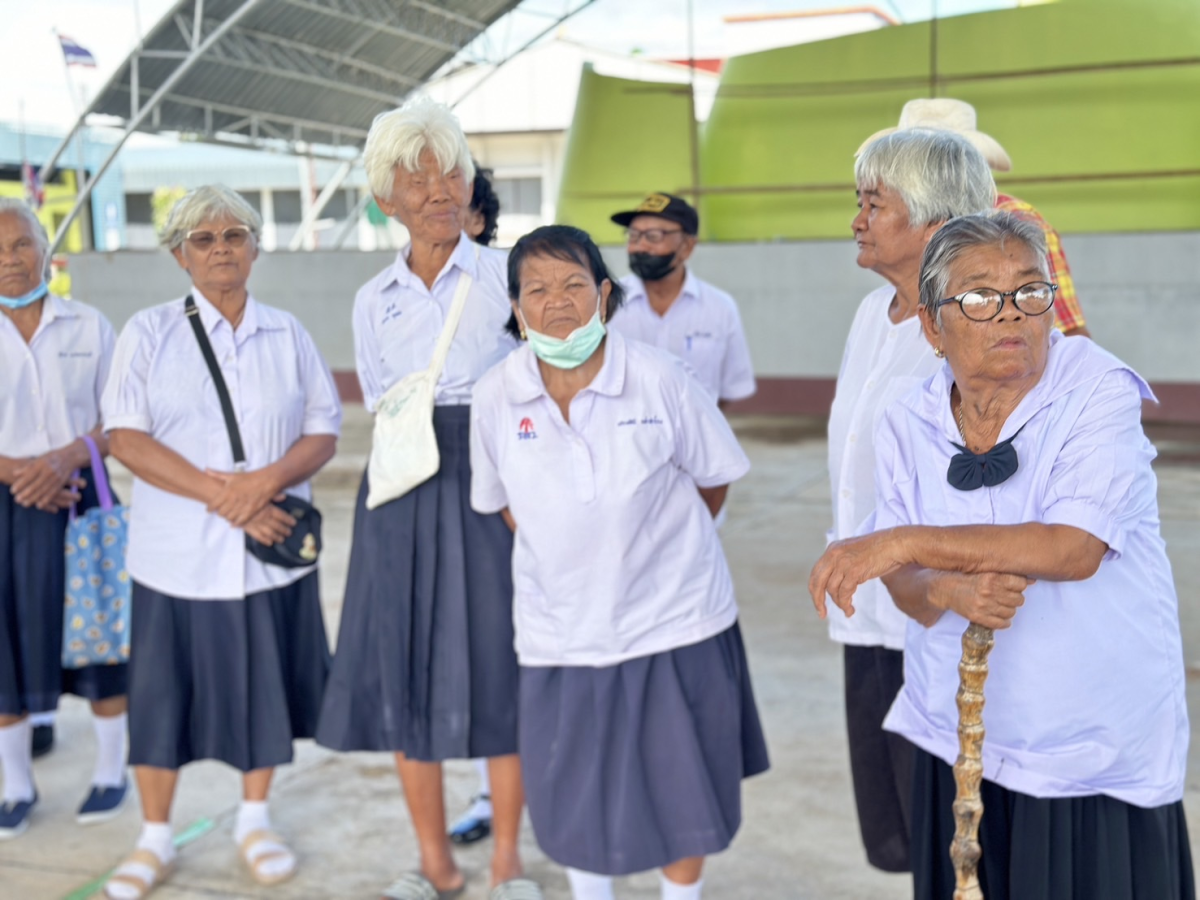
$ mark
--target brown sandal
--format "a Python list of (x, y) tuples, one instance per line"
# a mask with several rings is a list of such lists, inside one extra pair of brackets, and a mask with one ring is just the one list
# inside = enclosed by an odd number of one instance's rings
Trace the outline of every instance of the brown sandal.
[[(154, 852), (144, 849), (135, 849), (117, 868), (114, 874), (107, 879), (104, 892), (106, 897), (113, 897), (108, 891), (108, 885), (115, 883), (132, 887), (137, 891), (136, 900), (142, 900), (168, 879), (174, 869), (174, 862), (164, 863)], [(150, 870), (154, 874), (150, 882), (135, 874), (120, 872), (121, 868), (129, 865), (140, 865)]]
[[(239, 848), (240, 855), (252, 878), (259, 884), (265, 886), (277, 885), (293, 877), (297, 868), (295, 855), (281, 836), (270, 830), (261, 829), (250, 832), (241, 842)], [(291, 868), (285, 872), (277, 874), (267, 874), (262, 871), (262, 865), (268, 861), (283, 858), (289, 858), (293, 861)], [(275, 844), (278, 849), (267, 850), (252, 857), (250, 851), (261, 843)]]

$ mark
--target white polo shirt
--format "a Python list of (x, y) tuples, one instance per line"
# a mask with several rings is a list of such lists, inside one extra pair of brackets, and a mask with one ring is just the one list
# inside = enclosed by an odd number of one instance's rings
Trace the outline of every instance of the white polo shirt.
[[(236, 330), (196, 288), (191, 291), (230, 394), (250, 471), (278, 461), (302, 435), (339, 434), (341, 407), (333, 378), (308, 333), (293, 315), (248, 299), (241, 326)], [(233, 471), (234, 460), (219, 398), (180, 299), (136, 313), (122, 330), (102, 404), (106, 429), (142, 430), (201, 470)], [(205, 509), (204, 504), (134, 479), (126, 566), (134, 580), (173, 597), (205, 600), (236, 599), (292, 583), (315, 568), (287, 569), (262, 563), (245, 550), (245, 532)], [(308, 482), (288, 488), (289, 493), (311, 499)]]
[(747, 343), (736, 302), (729, 294), (704, 281), (688, 269), (681, 293), (662, 316), (651, 307), (644, 284), (637, 276), (631, 274), (619, 280), (626, 292), (625, 303), (609, 324), (611, 330), (657, 347), (685, 360), (711, 395), (718, 400), (729, 401), (744, 399), (756, 393), (756, 381)]
[(733, 585), (712, 518), (697, 488), (729, 484), (749, 471), (749, 462), (715, 403), (677, 361), (654, 348), (609, 333), (602, 370), (570, 403), (570, 425), (546, 392), (534, 354), (523, 346), (478, 381), (471, 410), (472, 507), (483, 514), (510, 508), (517, 525), (513, 559), (516, 648), (522, 666), (606, 666), (700, 642), (730, 627), (738, 617)]
[[(941, 365), (922, 333), (918, 316), (893, 324), (887, 313), (896, 292), (889, 284), (868, 294), (860, 304), (847, 339), (828, 425), (828, 460), (832, 497), (833, 527), (827, 537), (838, 540), (854, 536), (875, 509), (875, 456), (874, 433), (878, 420), (890, 403), (912, 391)], [(830, 603), (828, 621), (831, 639), (855, 646), (880, 646), (902, 651), (908, 622), (881, 581), (875, 578), (859, 587), (854, 596), (855, 615), (847, 618), (840, 609)]]
[[(1010, 628), (996, 631), (985, 690), (983, 776), (1004, 787), (1033, 797), (1072, 797), (1102, 794), (1148, 809), (1182, 799), (1189, 733), (1178, 606), (1169, 563), (1160, 531), (1153, 460), (1155, 453), (1140, 424), (1142, 400), (1153, 398), (1145, 382), (1123, 363), (1084, 337), (1065, 338), (1054, 332), (1046, 372), (1004, 424), (998, 440), (1014, 439), (1020, 467), (1009, 480), (990, 488), (962, 492), (948, 485), (945, 472), (960, 439), (948, 400), (954, 377), (945, 365), (924, 386), (887, 409), (876, 437), (880, 499), (876, 525), (1007, 525), (1032, 522), (1075, 526), (1105, 542), (1109, 549), (1095, 574), (1085, 581), (1040, 581), (1028, 588)], [(929, 629), (910, 621), (905, 648), (905, 683), (884, 725), (951, 765), (958, 754), (956, 694), (962, 634), (968, 622), (948, 611)]]
[(428, 368), (451, 305), (461, 271), (469, 272), (474, 280), (436, 388), (436, 405), (469, 405), (475, 381), (516, 347), (517, 341), (504, 330), (512, 312), (507, 293), (507, 251), (478, 247), (464, 233), (430, 289), (409, 269), (406, 260), (410, 247), (401, 248), (392, 264), (358, 290), (353, 310), (356, 368), (368, 411), (389, 388), (408, 375)]
[(100, 397), (109, 372), (116, 335), (108, 320), (94, 307), (48, 294), (43, 302), (41, 321), (28, 345), (9, 316), (0, 314), (0, 455), (16, 458), (36, 457), (67, 445), (100, 424)]

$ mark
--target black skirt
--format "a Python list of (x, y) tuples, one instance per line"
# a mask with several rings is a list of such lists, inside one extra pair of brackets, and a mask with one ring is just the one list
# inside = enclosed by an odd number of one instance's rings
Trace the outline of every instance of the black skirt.
[(319, 598), (318, 573), (314, 571), (288, 586), (230, 600), (181, 599), (157, 592), (135, 581), (133, 590), (129, 696), (130, 764), (172, 769), (203, 759), (219, 760), (245, 772), (291, 762), (294, 739), (313, 737), (329, 665), (329, 653)]
[[(18, 715), (55, 710), (61, 693), (70, 693), (95, 701), (125, 695), (128, 667), (124, 664), (65, 669), (61, 668), (65, 594), (65, 565), (64, 544), (69, 512), (48, 513), (16, 504), (7, 485), (0, 487), (0, 715)], [(81, 512), (99, 504), (89, 467), (80, 471), (87, 483), (78, 508)]]
[[(1193, 900), (1195, 892), (1189, 841), (1182, 801), (1147, 810), (1103, 795), (1070, 798), (1039, 799), (1009, 790), (984, 779), (980, 790), (984, 808), (980, 829), (981, 860), (978, 868), (981, 887), (986, 900)], [(948, 850), (955, 830), (952, 806), (956, 790), (951, 766), (926, 752), (916, 748), (912, 845), (915, 900), (952, 900), (955, 881)]]
[(428, 761), (506, 755), (517, 752), (518, 671), (512, 620), (512, 534), (499, 515), (481, 515), (470, 509), (469, 406), (435, 408), (433, 420), (442, 465), (435, 476), (403, 496), (372, 510), (366, 510), (367, 481), (364, 475), (358, 498), (347, 584), (335, 657), (317, 734), (318, 742), (335, 750), (401, 751), (410, 759)]
[(554, 862), (584, 871), (615, 876), (661, 867), (681, 859), (720, 852), (730, 844), (741, 823), (741, 780), (767, 770), (768, 755), (755, 703), (739, 626), (698, 643), (607, 667), (523, 667), (521, 671), (521, 767), (530, 817), (540, 847)]

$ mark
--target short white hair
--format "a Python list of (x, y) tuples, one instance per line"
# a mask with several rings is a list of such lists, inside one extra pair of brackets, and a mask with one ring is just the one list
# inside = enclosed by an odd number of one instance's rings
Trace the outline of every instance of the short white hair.
[(860, 191), (884, 187), (898, 193), (905, 204), (911, 227), (916, 228), (990, 210), (995, 205), (996, 187), (989, 165), (981, 153), (966, 139), (951, 131), (917, 128), (893, 132), (873, 141), (859, 154), (855, 167), (856, 183)]
[(262, 218), (243, 196), (232, 189), (219, 184), (201, 186), (189, 192), (173, 206), (168, 217), (161, 240), (163, 246), (172, 251), (182, 245), (188, 233), (205, 221), (226, 216), (231, 217), (247, 227), (257, 239), (262, 229)]
[(374, 195), (383, 198), (390, 197), (394, 183), (394, 170), (397, 165), (409, 172), (418, 171), (420, 154), (427, 149), (433, 154), (445, 174), (459, 167), (468, 185), (474, 180), (475, 168), (467, 142), (457, 118), (448, 107), (420, 94), (399, 108), (379, 114), (374, 120), (365, 143), (363, 158), (368, 182)]
[(0, 215), (9, 214), (15, 215), (24, 220), (30, 233), (39, 247), (40, 251), (46, 259), (43, 261), (48, 265), (49, 259), (50, 240), (44, 226), (33, 210), (22, 200), (12, 197), (0, 198)]

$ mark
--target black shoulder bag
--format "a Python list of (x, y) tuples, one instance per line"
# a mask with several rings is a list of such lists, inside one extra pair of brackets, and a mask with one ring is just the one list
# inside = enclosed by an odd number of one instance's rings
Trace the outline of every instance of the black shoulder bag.
[[(266, 545), (246, 534), (246, 547), (251, 554), (264, 563), (287, 568), (305, 567), (315, 564), (322, 548), (321, 531), (322, 516), (316, 507), (301, 497), (288, 494), (282, 501), (272, 501), (275, 505), (296, 520), (288, 539), (271, 545)], [(243, 471), (245, 463), (245, 454), (240, 432), (226, 384), (203, 326), (193, 297), (189, 295), (185, 301), (185, 311), (217, 391), (230, 441), (236, 470)]]

